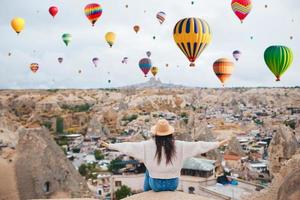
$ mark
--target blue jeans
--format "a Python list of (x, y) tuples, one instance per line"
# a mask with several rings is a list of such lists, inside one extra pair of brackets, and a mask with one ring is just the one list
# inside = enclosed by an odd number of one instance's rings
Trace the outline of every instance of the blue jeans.
[(151, 178), (149, 175), (148, 169), (145, 174), (144, 187), (144, 191), (147, 191), (152, 190), (156, 192), (165, 191), (174, 191), (177, 189), (178, 183), (178, 178), (166, 179), (161, 179)]

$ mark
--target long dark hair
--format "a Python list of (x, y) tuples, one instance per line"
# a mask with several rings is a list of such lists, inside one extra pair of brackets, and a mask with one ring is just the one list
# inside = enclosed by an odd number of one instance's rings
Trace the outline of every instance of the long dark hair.
[(175, 142), (172, 134), (165, 136), (154, 136), (156, 144), (156, 151), (155, 156), (157, 159), (158, 164), (162, 163), (161, 162), (162, 153), (162, 149), (164, 146), (164, 150), (166, 158), (166, 164), (167, 164), (171, 163), (172, 165), (172, 160), (175, 155), (176, 151), (175, 146)]

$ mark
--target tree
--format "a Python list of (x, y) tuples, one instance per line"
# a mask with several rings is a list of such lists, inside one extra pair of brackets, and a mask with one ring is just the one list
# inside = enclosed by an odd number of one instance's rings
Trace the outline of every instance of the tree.
[(95, 150), (94, 153), (95, 159), (98, 160), (103, 160), (104, 159), (104, 155), (102, 154), (100, 150)]
[(131, 188), (127, 187), (129, 186), (123, 185), (122, 185), (120, 189), (119, 189), (115, 192), (116, 198), (118, 200), (125, 198), (131, 195), (132, 195)]
[(86, 176), (88, 172), (87, 166), (85, 164), (81, 164), (78, 170), (79, 172), (82, 176)]
[(126, 166), (125, 165), (125, 164), (122, 163), (122, 160), (118, 159), (117, 157), (116, 159), (112, 160), (109, 165), (108, 168), (109, 171), (113, 173), (117, 173), (119, 170), (120, 169)]
[(64, 131), (64, 123), (63, 118), (59, 117), (57, 117), (56, 120), (56, 132), (59, 133), (63, 133)]

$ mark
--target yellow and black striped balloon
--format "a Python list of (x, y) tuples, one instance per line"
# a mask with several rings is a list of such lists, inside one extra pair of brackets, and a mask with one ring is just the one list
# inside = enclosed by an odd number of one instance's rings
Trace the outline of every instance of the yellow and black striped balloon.
[(177, 22), (177, 23), (174, 28), (173, 35), (175, 41), (177, 45), (189, 60), (191, 62), (190, 66), (195, 66), (194, 62), (204, 50), (210, 42), (212, 37), (211, 31), (209, 26), (207, 22), (204, 20), (197, 18), (186, 18)]

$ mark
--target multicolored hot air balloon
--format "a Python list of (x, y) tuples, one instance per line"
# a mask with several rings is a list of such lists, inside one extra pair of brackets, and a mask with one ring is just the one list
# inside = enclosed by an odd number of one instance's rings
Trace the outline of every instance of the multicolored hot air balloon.
[(157, 75), (158, 71), (158, 67), (153, 66), (151, 69), (151, 72), (154, 77)]
[(36, 73), (37, 72), (39, 68), (39, 64), (37, 63), (31, 63), (30, 66), (30, 70), (34, 73)]
[(57, 15), (58, 11), (58, 7), (54, 6), (52, 6), (49, 8), (49, 12), (50, 14), (53, 18)]
[(17, 34), (18, 34), (24, 29), (25, 25), (25, 20), (22, 18), (17, 17), (15, 18), (11, 21), (11, 25), (13, 29), (14, 29)]
[(62, 63), (63, 62), (63, 58), (61, 57), (59, 57), (58, 60), (59, 63)]
[(231, 6), (233, 11), (238, 18), (240, 19), (241, 23), (243, 23), (243, 21), (247, 16), (250, 12), (252, 8), (252, 4), (251, 0), (232, 0)]
[(174, 28), (173, 35), (175, 41), (177, 45), (189, 60), (191, 62), (189, 66), (195, 66), (195, 63), (194, 63), (199, 56), (204, 50), (210, 42), (212, 37), (210, 28), (207, 22), (201, 19), (197, 18), (186, 18), (177, 22), (177, 23)]
[(109, 45), (111, 47), (112, 47), (116, 39), (116, 34), (113, 32), (108, 32), (107, 34), (106, 32), (105, 39)]
[(151, 57), (151, 54), (153, 54), (149, 51), (146, 52), (147, 57)]
[(150, 59), (148, 58), (144, 58), (139, 61), (139, 66), (143, 73), (144, 73), (145, 77), (147, 77), (147, 75), (149, 72), (152, 66), (152, 63)]
[(233, 52), (233, 57), (234, 57), (236, 61), (238, 61), (242, 53), (240, 52), (242, 51), (236, 50), (234, 51)]
[(92, 59), (92, 61), (95, 67), (97, 67), (99, 62), (99, 58), (96, 57)]
[(84, 9), (85, 14), (88, 19), (92, 24), (92, 26), (94, 26), (96, 22), (100, 17), (102, 14), (102, 9), (101, 5), (100, 5), (96, 3), (91, 3), (93, 4), (88, 4)]
[(68, 46), (72, 39), (72, 35), (68, 33), (66, 33), (62, 35), (63, 42), (64, 42), (66, 46)]
[(221, 58), (217, 60), (216, 60), (213, 65), (213, 69), (217, 77), (218, 77), (224, 87), (224, 84), (228, 81), (231, 76), (233, 71), (234, 65), (232, 61), (226, 58)]
[(291, 49), (285, 46), (270, 46), (265, 50), (264, 55), (265, 62), (271, 71), (276, 77), (276, 81), (280, 81), (281, 76), (285, 73), (292, 63), (293, 61), (293, 53)]
[(133, 28), (136, 33), (138, 33), (140, 29), (140, 26), (136, 25), (133, 27)]
[(158, 12), (156, 16), (156, 17), (161, 25), (162, 24), (163, 24), (165, 20), (166, 17), (166, 13), (161, 11), (162, 12)]

